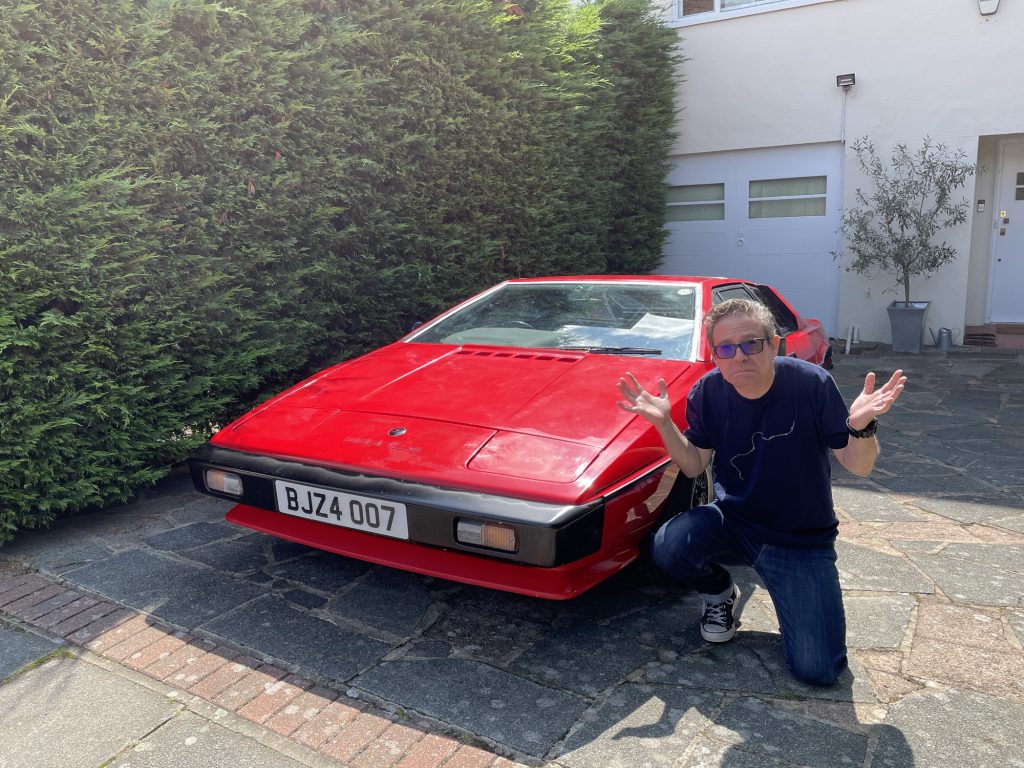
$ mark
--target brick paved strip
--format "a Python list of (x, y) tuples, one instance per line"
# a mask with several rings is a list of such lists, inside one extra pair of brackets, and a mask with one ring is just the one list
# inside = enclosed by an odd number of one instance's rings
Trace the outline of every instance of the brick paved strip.
[(212, 674), (189, 688), (190, 692), (208, 701), (212, 702), (223, 692), (258, 668), (263, 663), (254, 658), (240, 655), (236, 657)]
[(61, 593), (26, 610), (19, 614), (24, 620), (37, 623), (39, 618), (50, 613), (60, 609), (84, 596), (75, 590), (62, 589)]
[(428, 734), (413, 747), (396, 766), (396, 768), (438, 768), (460, 746), (459, 742), (453, 739), (435, 734)]
[(172, 631), (165, 627), (151, 625), (121, 642), (102, 651), (103, 656), (116, 661), (123, 662), (130, 656), (147, 648), (167, 636)]
[(87, 609), (97, 605), (99, 600), (74, 592), (75, 597), (69, 602), (32, 620), (35, 625), (42, 628), (49, 629), (62, 622), (81, 613)]
[(353, 720), (344, 726), (335, 736), (320, 747), (318, 751), (342, 762), (347, 762), (357, 755), (371, 742), (379, 736), (392, 724), (390, 720), (365, 710)]
[(219, 646), (209, 641), (186, 635), (184, 645), (166, 656), (163, 656), (142, 668), (142, 672), (151, 678), (162, 681), (187, 665), (190, 660), (195, 661), (202, 655), (209, 652), (214, 652)]
[(496, 757), (494, 754), (468, 745), (462, 745), (455, 753), (445, 764), (443, 768), (485, 768), (495, 761)]
[[(59, 637), (68, 638), (91, 625), (121, 609), (115, 604), (101, 600), (95, 604), (78, 613), (73, 614), (51, 626), (48, 626), (48, 616), (43, 616), (40, 625)], [(54, 616), (64, 610), (71, 611), (73, 604), (53, 612)], [(84, 596), (83, 600), (91, 599)]]
[[(202, 645), (190, 645), (178, 652), (183, 654), (182, 664), (177, 664), (178, 660), (170, 661), (177, 653), (168, 658), (169, 665), (174, 664), (176, 670), (161, 679), (164, 683), (186, 689), (190, 688), (196, 683), (217, 671), (234, 660), (238, 655), (211, 643), (212, 650), (202, 650)], [(159, 667), (160, 661), (150, 667), (143, 670), (148, 675), (152, 669)]]
[(138, 614), (132, 611), (126, 611), (127, 619), (105, 630), (83, 645), (88, 649), (102, 655), (108, 650), (131, 637), (149, 628), (149, 623), (144, 615)]
[(346, 697), (332, 702), (311, 720), (304, 724), (294, 733), (292, 738), (302, 744), (316, 750), (336, 734), (343, 727), (366, 709), (366, 705), (361, 702), (350, 700)]
[(373, 741), (354, 759), (349, 764), (350, 768), (390, 768), (398, 762), (424, 735), (422, 731), (405, 725), (393, 723), (377, 738)]
[(286, 676), (286, 671), (272, 665), (263, 665), (245, 676), (213, 699), (213, 703), (230, 711), (234, 712), (242, 707), (267, 690), (269, 686)]
[(25, 580), (29, 574), (16, 571), (0, 570), (0, 597), (9, 590), (17, 586)]
[(331, 690), (321, 686), (316, 686), (301, 694), (295, 699), (274, 715), (266, 722), (266, 726), (280, 735), (288, 737), (297, 731), (301, 726), (314, 718), (334, 700), (335, 695)]
[(306, 690), (312, 686), (312, 682), (298, 676), (290, 675), (281, 680), (272, 684), (252, 700), (237, 710), (237, 714), (252, 722), (262, 724)]
[(185, 633), (175, 632), (170, 634), (166, 634), (154, 643), (145, 648), (133, 653), (122, 662), (130, 668), (139, 671), (161, 659), (165, 658), (186, 645), (188, 637)]
[(42, 589), (50, 585), (50, 582), (36, 574), (29, 574), (24, 577), (15, 581), (4, 593), (0, 594), (0, 608), (6, 609), (6, 606), (24, 597)]
[(63, 593), (64, 589), (58, 585), (49, 584), (41, 589), (32, 592), (16, 600), (7, 603), (4, 607), (5, 612), (19, 617), (24, 618), (23, 614), (31, 609), (35, 606)]
[(65, 636), (66, 640), (75, 645), (84, 646), (106, 632), (129, 620), (137, 614), (125, 609), (117, 609), (110, 613)]

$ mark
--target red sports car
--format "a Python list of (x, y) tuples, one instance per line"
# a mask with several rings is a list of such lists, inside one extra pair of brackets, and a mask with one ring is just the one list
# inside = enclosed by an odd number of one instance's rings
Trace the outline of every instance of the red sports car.
[(722, 278), (651, 276), (598, 276), (508, 280), (462, 303), (394, 343), (327, 369), (283, 392), (221, 430), (189, 459), (198, 490), (238, 502), (226, 515), (230, 522), (334, 553), (441, 578), (550, 599), (571, 599), (637, 559), (642, 541), (667, 510), (685, 509), (708, 496), (708, 475), (691, 482), (672, 465), (652, 425), (616, 407), (618, 378), (628, 370), (644, 383), (666, 378), (677, 421), (683, 423), (687, 391), (714, 364), (700, 324), (707, 307), (730, 298), (754, 298), (770, 306), (783, 337), (782, 353), (830, 366), (830, 347), (819, 321), (802, 319), (772, 287)]

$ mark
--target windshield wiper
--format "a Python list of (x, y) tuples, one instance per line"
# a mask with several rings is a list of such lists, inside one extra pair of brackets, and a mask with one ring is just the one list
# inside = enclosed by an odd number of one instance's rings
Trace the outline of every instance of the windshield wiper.
[(572, 351), (582, 351), (591, 353), (602, 354), (639, 355), (662, 355), (662, 350), (654, 348), (637, 347), (595, 346), (567, 346), (560, 349)]

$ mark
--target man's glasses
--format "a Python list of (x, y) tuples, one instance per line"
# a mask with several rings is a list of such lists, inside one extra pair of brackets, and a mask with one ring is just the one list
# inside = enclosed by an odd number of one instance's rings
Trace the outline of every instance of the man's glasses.
[(729, 359), (733, 358), (738, 350), (742, 350), (745, 356), (749, 356), (757, 354), (763, 351), (766, 338), (754, 338), (742, 342), (738, 344), (721, 344), (713, 347), (713, 351), (716, 358), (721, 359)]

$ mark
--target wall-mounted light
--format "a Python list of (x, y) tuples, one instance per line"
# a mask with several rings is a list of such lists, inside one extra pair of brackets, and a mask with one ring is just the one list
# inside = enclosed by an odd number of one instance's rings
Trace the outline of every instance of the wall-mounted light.
[(978, 0), (980, 14), (984, 16), (995, 14), (997, 12), (1000, 0)]
[(836, 86), (842, 88), (847, 91), (855, 84), (855, 73), (836, 75)]

